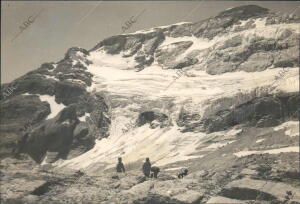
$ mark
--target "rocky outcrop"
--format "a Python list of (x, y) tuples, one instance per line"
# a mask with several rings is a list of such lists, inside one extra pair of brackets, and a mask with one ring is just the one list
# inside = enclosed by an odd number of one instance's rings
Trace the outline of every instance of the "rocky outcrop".
[[(133, 57), (137, 64), (136, 68), (141, 69), (155, 62), (162, 67), (166, 69), (179, 69), (196, 65), (210, 74), (220, 74), (228, 72), (241, 71), (251, 72), (262, 71), (269, 68), (284, 67), (296, 67), (298, 55), (298, 35), (295, 31), (295, 26), (300, 20), (295, 14), (288, 15), (277, 13), (272, 13), (268, 9), (253, 5), (247, 5), (229, 9), (222, 12), (216, 16), (194, 23), (185, 23), (155, 28), (149, 30), (115, 36), (105, 39), (89, 51), (97, 51), (102, 50), (109, 54), (113, 55), (122, 53), (123, 57)], [(194, 47), (194, 50), (188, 50), (191, 46), (198, 43), (205, 46)], [(283, 24), (282, 28), (272, 27), (278, 24)], [(218, 40), (226, 35), (224, 42)], [(204, 45), (210, 42), (209, 49)], [(261, 26), (268, 26), (266, 29), (262, 30)]]
[[(236, 125), (241, 124), (258, 127), (269, 127), (278, 125), (286, 121), (293, 120), (297, 120), (300, 108), (298, 104), (296, 104), (299, 100), (299, 93), (291, 93), (289, 94), (285, 94), (274, 96), (271, 95), (262, 97), (257, 97), (247, 100), (238, 105), (237, 105), (232, 108), (225, 109), (225, 105), (222, 110), (214, 111), (216, 112), (206, 113), (202, 116), (196, 113), (192, 113), (185, 110), (181, 110), (176, 122), (177, 122), (178, 126), (183, 127), (182, 132), (188, 132), (193, 131), (195, 132), (204, 131), (209, 133), (212, 132), (224, 130)], [(223, 101), (219, 101), (217, 102), (226, 104), (230, 100), (224, 98)], [(213, 103), (212, 106), (216, 106)], [(233, 101), (236, 99), (231, 100)]]
[(158, 63), (162, 65), (164, 66), (162, 67), (175, 68), (181, 68), (184, 66), (179, 67), (175, 67), (178, 66), (176, 62), (174, 62), (179, 55), (184, 53), (186, 49), (187, 49), (194, 43), (190, 41), (181, 41), (183, 42), (174, 43), (170, 45), (167, 45), (157, 49), (155, 53), (155, 57)]
[(262, 71), (268, 68), (285, 67), (297, 67), (297, 52), (298, 54), (297, 47), (298, 45), (297, 34), (293, 33), (287, 29), (281, 29), (278, 34), (277, 38), (273, 38), (259, 37), (254, 35), (248, 42), (242, 41), (242, 37), (238, 35), (231, 38), (226, 41), (224, 45), (217, 46), (209, 50), (210, 53), (206, 62), (207, 66), (206, 71), (211, 74), (221, 74), (221, 73), (237, 71), (241, 70), (249, 72)]
[[(48, 161), (54, 161), (60, 158), (69, 158), (80, 155), (93, 147), (95, 139), (109, 136), (108, 129), (110, 124), (110, 120), (108, 112), (108, 108), (101, 96), (93, 96), (86, 90), (91, 84), (92, 78), (92, 74), (87, 71), (87, 66), (91, 63), (87, 58), (89, 52), (81, 48), (70, 48), (63, 59), (57, 63), (44, 63), (37, 70), (32, 71), (10, 83), (3, 86), (3, 90), (13, 86), (9, 94), (6, 94), (1, 101), (1, 136), (3, 143), (1, 143), (1, 156), (9, 155), (13, 152), (25, 152), (32, 156), (37, 162), (41, 162), (46, 155), (52, 155)], [(67, 107), (59, 113), (55, 118), (47, 120), (47, 116), (54, 110), (49, 101), (41, 101), (40, 96), (54, 97), (55, 103), (63, 105)], [(83, 115), (87, 114), (94, 119), (87, 120)], [(77, 118), (84, 117), (85, 122), (80, 122)], [(60, 117), (68, 117), (63, 119)]]
[(47, 120), (41, 125), (33, 129), (33, 131), (29, 133), (28, 137), (24, 146), (25, 147), (20, 146), (22, 152), (27, 153), (36, 161), (40, 163), (44, 157), (47, 151), (52, 152), (58, 152), (56, 159), (61, 158), (66, 158), (73, 140), (73, 131), (79, 121), (77, 120), (76, 110), (74, 106), (69, 106), (60, 112), (55, 118)]
[(268, 12), (268, 9), (264, 8), (254, 5), (248, 5), (246, 6), (242, 6), (229, 9), (220, 13), (220, 14), (213, 18), (196, 23), (193, 27), (193, 34), (198, 37), (203, 37), (211, 39), (217, 35), (221, 33), (225, 33), (228, 32), (230, 27), (238, 22), (242, 20), (246, 20), (252, 18), (257, 18), (265, 16)]
[(160, 128), (165, 127), (169, 125), (169, 121), (168, 118), (165, 114), (161, 113), (151, 112), (153, 111), (147, 111), (149, 112), (144, 112), (139, 115), (136, 124), (137, 122), (137, 126), (141, 126), (147, 123), (149, 123), (151, 128), (155, 128), (159, 126)]
[(41, 102), (37, 96), (34, 95), (30, 96), (18, 95), (9, 99), (4, 101), (0, 104), (1, 110), (1, 152), (1, 156), (6, 156), (11, 155), (17, 144), (17, 141), (21, 141), (24, 131), (28, 131), (33, 125), (38, 123), (42, 120), (46, 118), (46, 117), (50, 112), (50, 108), (49, 104), (45, 102)]

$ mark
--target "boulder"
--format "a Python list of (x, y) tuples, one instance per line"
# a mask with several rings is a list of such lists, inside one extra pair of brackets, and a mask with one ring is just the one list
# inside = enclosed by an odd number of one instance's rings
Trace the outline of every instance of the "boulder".
[[(184, 41), (180, 42), (172, 43), (172, 44), (160, 47), (155, 51), (155, 57), (158, 63), (162, 65), (163, 67), (168, 68), (174, 69), (177, 68), (181, 68), (190, 64), (193, 64), (194, 61), (191, 60), (187, 62), (184, 64), (182, 64), (182, 62), (178, 62), (176, 58), (178, 55), (183, 54), (191, 45), (192, 47), (193, 42), (189, 41)], [(181, 63), (181, 66), (179, 65), (177, 65)]]
[(66, 105), (67, 105), (78, 102), (79, 97), (85, 94), (85, 88), (77, 84), (72, 83), (68, 82), (57, 82), (55, 86), (55, 92), (56, 100), (58, 103), (62, 103)]
[(28, 153), (36, 162), (40, 163), (43, 159), (47, 151), (52, 152), (59, 152), (57, 158), (65, 158), (70, 150), (71, 145), (73, 140), (73, 131), (78, 121), (76, 113), (76, 110), (74, 106), (69, 106), (62, 110), (55, 118), (47, 120), (39, 126), (33, 129), (33, 130), (29, 135), (25, 142), (24, 147), (21, 147), (23, 152)]
[[(24, 133), (30, 130), (34, 124), (38, 123), (44, 119), (50, 112), (50, 107), (48, 103), (40, 101), (38, 96), (34, 95), (20, 95), (13, 97), (8, 100), (1, 102), (0, 106), (1, 110), (0, 114), (1, 120), (0, 130), (1, 132), (1, 156), (9, 155), (16, 150), (18, 145), (18, 141), (22, 141), (22, 137)], [(27, 117), (30, 116), (30, 118)]]
[[(165, 114), (161, 113), (159, 113), (151, 111), (146, 111), (148, 112), (144, 112), (139, 115), (137, 121), (136, 120), (137, 126), (141, 126), (147, 123), (150, 123), (153, 122), (153, 123), (154, 126), (155, 123), (160, 123), (158, 124), (164, 123), (167, 119), (168, 121), (168, 117)], [(157, 122), (154, 122), (152, 121), (156, 121)]]

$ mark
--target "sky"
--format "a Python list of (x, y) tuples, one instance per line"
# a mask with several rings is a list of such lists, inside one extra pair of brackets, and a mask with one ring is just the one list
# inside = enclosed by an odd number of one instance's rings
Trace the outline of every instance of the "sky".
[[(181, 22), (196, 22), (216, 15), (223, 10), (236, 6), (253, 4), (268, 8), (275, 12), (294, 13), (299, 16), (300, 14), (300, 2), (280, 1), (271, 2), (257, 1), (181, 1), (116, 1), (51, 1), (1, 1), (1, 83), (7, 83), (39, 67), (42, 63), (49, 62), (56, 62), (63, 58), (67, 50), (71, 47), (81, 47), (88, 50), (107, 37), (122, 33), (122, 27), (132, 16), (136, 16), (143, 12), (138, 19), (125, 33), (129, 33), (144, 29)], [(29, 19), (32, 23), (18, 36), (17, 35), (20, 31), (22, 24)], [(38, 17), (33, 22), (33, 17), (39, 13)]]

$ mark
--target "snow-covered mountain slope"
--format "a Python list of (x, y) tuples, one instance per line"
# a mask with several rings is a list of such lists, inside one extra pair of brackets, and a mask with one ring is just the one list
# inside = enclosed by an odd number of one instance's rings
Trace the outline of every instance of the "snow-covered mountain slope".
[[(3, 95), (1, 103), (1, 157), (6, 157), (12, 154), (27, 153), (37, 162), (46, 167), (50, 163), (55, 167), (55, 171), (80, 170), (91, 175), (113, 171), (118, 157), (122, 157), (126, 169), (133, 174), (129, 176), (133, 186), (129, 189), (120, 185), (123, 190), (102, 195), (99, 202), (118, 203), (114, 198), (126, 200), (127, 203), (141, 199), (138, 203), (147, 203), (142, 201), (152, 191), (165, 199), (176, 198), (179, 203), (193, 203), (194, 199), (212, 203), (237, 202), (256, 199), (259, 195), (265, 193), (262, 200), (267, 201), (274, 199), (285, 200), (285, 195), (277, 191), (283, 186), (294, 191), (294, 185), (300, 185), (293, 175), (299, 174), (299, 168), (296, 163), (299, 159), (299, 66), (298, 62), (299, 48), (300, 19), (295, 15), (273, 13), (264, 8), (252, 5), (247, 5), (225, 10), (218, 15), (196, 23), (186, 22), (110, 37), (102, 41), (89, 51), (82, 48), (70, 48), (61, 61), (43, 64), (40, 68), (29, 73), (9, 84), (3, 85), (3, 90), (15, 87), (10, 95)], [(141, 184), (136, 175), (146, 157), (150, 158), (152, 164), (161, 167), (162, 175), (167, 174), (154, 187), (147, 181)], [(184, 184), (166, 178), (183, 167), (189, 168), (191, 174)], [(76, 200), (78, 196), (68, 192), (66, 196)], [(246, 182), (253, 182), (251, 189), (245, 188)], [(268, 183), (268, 192), (263, 192), (264, 182)], [(108, 179), (100, 182), (111, 184), (115, 182)], [(300, 199), (298, 193), (293, 193), (294, 200)], [(193, 186), (196, 181), (197, 185), (191, 189), (183, 186)], [(269, 161), (269, 167), (262, 166)], [(211, 189), (212, 185), (222, 187)], [(250, 196), (241, 198), (241, 194)], [(156, 202), (154, 197), (149, 202)]]
[[(203, 157), (200, 151), (196, 150), (202, 143), (217, 134), (227, 135), (227, 131), (208, 134), (204, 132), (219, 131), (238, 124), (250, 122), (253, 117), (257, 117), (259, 108), (255, 105), (245, 108), (245, 104), (255, 104), (257, 99), (267, 98), (269, 101), (281, 95), (289, 95), (288, 99), (299, 92), (299, 70), (297, 66), (298, 47), (297, 40), (300, 30), (299, 23), (293, 21), (294, 16), (286, 17), (286, 21), (274, 23), (270, 23), (271, 14), (260, 14), (249, 18), (237, 20), (226, 28), (226, 32), (220, 32), (210, 37), (198, 36), (189, 30), (198, 24), (182, 23), (114, 37), (105, 40), (92, 49), (87, 59), (92, 62), (86, 69), (93, 74), (92, 85), (86, 89), (93, 93), (104, 92), (111, 107), (111, 117), (110, 136), (97, 142), (93, 149), (79, 157), (65, 162), (61, 165), (76, 168), (97, 169), (101, 166), (112, 167), (117, 157), (122, 156), (125, 162), (133, 163), (150, 156), (156, 165), (164, 165), (184, 160)], [(140, 127), (135, 126), (141, 114), (148, 111), (156, 112), (166, 115), (171, 125), (163, 128), (153, 129), (154, 120)], [(206, 119), (212, 115), (222, 113), (222, 111), (229, 111), (233, 112), (231, 124), (215, 125), (223, 127), (210, 128)], [(269, 122), (282, 116), (276, 116), (261, 126), (279, 125), (280, 122)], [(262, 113), (253, 125), (259, 126), (258, 122), (265, 121), (264, 117), (270, 114)], [(270, 111), (278, 110), (285, 111), (282, 104)], [(294, 115), (287, 113), (288, 117), (295, 119)], [(222, 120), (228, 116), (221, 116), (216, 120)], [(180, 30), (175, 35), (173, 30)], [(140, 58), (145, 60), (140, 64)], [(235, 140), (223, 143), (228, 144)], [(185, 119), (180, 119), (184, 115)]]
[[(66, 158), (75, 157), (95, 146), (85, 154), (98, 159), (86, 159), (84, 167), (91, 165), (97, 160), (106, 163), (118, 155), (128, 158), (128, 162), (136, 162), (155, 151), (155, 162), (163, 164), (181, 160), (199, 146), (199, 138), (206, 138), (211, 132), (228, 131), (236, 125), (266, 127), (279, 125), (283, 122), (296, 119), (299, 81), (298, 77), (299, 73), (297, 61), (298, 54), (299, 18), (294, 15), (284, 15), (270, 12), (264, 8), (250, 5), (229, 9), (212, 18), (194, 23), (185, 22), (111, 37), (104, 40), (89, 51), (79, 48), (70, 48), (63, 59), (56, 63), (45, 63), (37, 70), (29, 73), (13, 82), (19, 88), (1, 103), (9, 116), (10, 106), (20, 106), (15, 98), (23, 98), (41, 104), (49, 104), (42, 112), (38, 109), (31, 112), (34, 116), (30, 123), (41, 132), (49, 119), (57, 120), (63, 107), (75, 106), (77, 120), (71, 130), (74, 139), (67, 144), (69, 151), (75, 151), (74, 155)], [(50, 147), (45, 146), (36, 156), (38, 161), (44, 157), (47, 152), (55, 152), (66, 144), (58, 144)], [(7, 128), (13, 120), (19, 129), (23, 127), (25, 122), (19, 118), (12, 118), (4, 122), (3, 126)], [(86, 156), (82, 156), (64, 163), (75, 167), (77, 162)], [(179, 149), (173, 155), (182, 155), (175, 159), (167, 154), (175, 148)], [(146, 150), (142, 144), (143, 140), (145, 144), (157, 145)], [(20, 132), (13, 132), (15, 138), (21, 138)], [(177, 147), (179, 143), (185, 143), (184, 148)], [(132, 144), (140, 144), (139, 148), (133, 148)], [(26, 141), (27, 149), (33, 149)], [(31, 136), (44, 138), (49, 136)], [(133, 154), (141, 150), (141, 154)], [(166, 146), (160, 149), (159, 145)], [(103, 156), (109, 154), (114, 156)]]

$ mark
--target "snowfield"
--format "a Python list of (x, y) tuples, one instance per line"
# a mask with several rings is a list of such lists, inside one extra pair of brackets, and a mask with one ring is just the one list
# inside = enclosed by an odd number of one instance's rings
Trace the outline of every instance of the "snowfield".
[[(203, 116), (212, 103), (225, 97), (234, 98), (230, 103), (220, 101), (213, 111), (218, 111), (224, 108), (236, 106), (239, 102), (238, 96), (242, 94), (250, 96), (247, 100), (239, 103), (244, 103), (256, 96), (263, 96), (269, 93), (285, 92), (290, 93), (299, 91), (299, 69), (286, 67), (287, 71), (283, 77), (274, 83), (275, 78), (282, 68), (273, 68), (258, 72), (246, 72), (242, 71), (232, 72), (216, 75), (211, 75), (197, 67), (183, 68), (183, 73), (179, 78), (177, 70), (163, 69), (156, 63), (138, 72), (133, 68), (136, 64), (134, 56), (124, 58), (122, 53), (114, 55), (107, 54), (102, 48), (90, 53), (88, 60), (94, 62), (87, 66), (87, 70), (93, 74), (93, 84), (86, 89), (92, 93), (102, 92), (107, 93), (106, 97), (111, 99), (110, 104), (118, 103), (123, 105), (112, 109), (112, 118), (109, 137), (96, 142), (93, 149), (73, 159), (56, 162), (59, 167), (65, 166), (77, 169), (96, 169), (100, 166), (107, 169), (115, 166), (116, 157), (122, 157), (125, 163), (132, 163), (142, 160), (148, 156), (155, 165), (162, 166), (184, 160), (203, 157), (205, 153), (197, 148), (214, 135), (224, 134), (228, 137), (239, 134), (235, 129), (224, 132), (211, 134), (199, 133), (181, 133), (174, 122), (182, 107), (191, 112), (196, 112)], [(285, 24), (265, 26), (265, 19), (258, 19), (254, 22), (256, 27), (246, 31), (234, 32), (221, 36), (217, 36), (211, 40), (192, 37), (167, 37), (160, 47), (167, 48), (175, 43), (185, 41), (193, 41), (193, 45), (177, 58), (182, 59), (190, 53), (194, 51), (222, 45), (228, 39), (240, 34), (247, 41), (256, 36), (276, 37), (285, 29), (290, 29), (299, 34), (299, 24)], [(147, 105), (149, 105), (149, 110), (157, 110), (164, 113), (167, 109), (167, 115), (173, 123), (174, 127), (150, 129), (148, 125), (131, 129), (125, 133), (121, 132), (124, 127), (137, 119), (139, 113), (144, 112)], [(296, 152), (296, 146), (279, 149), (262, 151), (248, 151), (235, 153), (236, 156), (240, 157), (252, 154), (288, 152)], [(235, 140), (202, 146), (202, 150), (213, 151), (226, 146)], [(295, 135), (291, 131), (287, 130), (286, 134)], [(85, 115), (79, 119), (84, 122)], [(158, 105), (153, 105), (152, 101), (156, 101)], [(268, 87), (263, 92), (262, 87)], [(254, 90), (255, 96), (250, 95)], [(173, 104), (172, 108), (165, 108)], [(257, 144), (264, 140), (257, 140)], [(152, 32), (152, 30), (140, 32)], [(248, 22), (241, 22), (242, 25)]]

